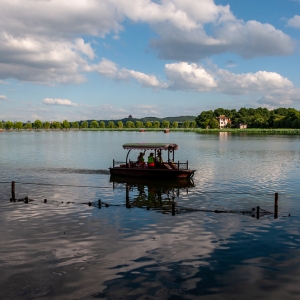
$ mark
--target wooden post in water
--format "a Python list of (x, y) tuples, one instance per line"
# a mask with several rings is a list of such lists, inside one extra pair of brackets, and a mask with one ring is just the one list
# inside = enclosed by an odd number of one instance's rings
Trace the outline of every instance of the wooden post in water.
[(130, 208), (129, 196), (129, 192), (130, 188), (129, 185), (126, 185), (126, 208)]
[(12, 181), (11, 187), (11, 191), (12, 201), (15, 201), (15, 181)]
[(277, 219), (278, 217), (278, 193), (275, 193), (275, 197), (274, 210), (274, 219)]
[(259, 218), (259, 214), (260, 208), (261, 207), (257, 206), (257, 215), (256, 216), (258, 220)]
[(172, 216), (175, 216), (175, 203), (173, 200), (172, 205)]

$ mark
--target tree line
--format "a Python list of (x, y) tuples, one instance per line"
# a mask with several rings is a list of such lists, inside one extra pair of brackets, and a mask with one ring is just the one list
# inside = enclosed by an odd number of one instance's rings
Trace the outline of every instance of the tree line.
[(265, 108), (260, 107), (255, 109), (253, 108), (248, 108), (243, 107), (238, 110), (234, 109), (230, 110), (222, 108), (219, 108), (215, 110), (203, 111), (197, 116), (195, 120), (198, 127), (205, 128), (218, 128), (219, 126), (217, 119), (220, 115), (224, 115), (229, 118), (230, 118), (231, 122), (227, 126), (228, 128), (235, 127), (238, 123), (247, 124), (247, 128), (300, 128), (300, 111), (296, 109), (292, 108), (278, 108), (273, 110), (269, 110)]
[(19, 121), (17, 122), (8, 121), (6, 122), (0, 121), (0, 128), (21, 130), (22, 129), (60, 129), (71, 129), (100, 128), (196, 128), (196, 121), (191, 121), (187, 120), (183, 122), (179, 122), (175, 121), (171, 124), (168, 120), (158, 121), (151, 121), (143, 122), (138, 120), (134, 122), (132, 121), (123, 122), (121, 121), (99, 121), (95, 120), (89, 121), (80, 121), (70, 122), (66, 120), (61, 122), (57, 121), (51, 122), (47, 121), (43, 122), (37, 118), (37, 121), (24, 123)]

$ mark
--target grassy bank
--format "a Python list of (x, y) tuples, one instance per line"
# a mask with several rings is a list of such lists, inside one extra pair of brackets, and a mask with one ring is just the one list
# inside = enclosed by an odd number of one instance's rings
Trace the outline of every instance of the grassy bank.
[[(191, 128), (169, 128), (170, 132), (185, 132), (208, 133), (217, 133), (221, 132), (236, 133), (249, 133), (253, 134), (257, 133), (276, 134), (296, 134), (296, 135), (300, 134), (300, 129), (261, 129), (255, 128), (251, 129), (239, 129), (235, 128), (231, 129), (211, 129)], [(88, 128), (86, 129), (79, 129), (82, 131), (135, 131), (139, 133), (140, 129), (136, 128), (115, 128), (111, 129), (107, 128)], [(151, 131), (163, 132), (165, 130), (162, 128), (144, 128), (146, 129), (142, 129), (146, 132)]]

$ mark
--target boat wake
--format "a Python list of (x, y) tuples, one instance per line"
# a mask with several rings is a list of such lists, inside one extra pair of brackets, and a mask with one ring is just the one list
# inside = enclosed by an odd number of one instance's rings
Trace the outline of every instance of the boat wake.
[(35, 169), (35, 171), (42, 172), (40, 171), (49, 172), (61, 173), (74, 174), (99, 174), (110, 175), (110, 173), (108, 169), (96, 169), (98, 170), (92, 169), (84, 169), (66, 168), (46, 168), (48, 169), (43, 168), (41, 169)]

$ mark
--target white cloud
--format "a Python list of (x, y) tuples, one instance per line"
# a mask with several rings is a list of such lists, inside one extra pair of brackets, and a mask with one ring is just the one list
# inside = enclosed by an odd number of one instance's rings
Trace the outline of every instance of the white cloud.
[(84, 40), (82, 38), (78, 38), (75, 40), (75, 44), (74, 48), (84, 54), (88, 56), (89, 59), (94, 59), (95, 54), (89, 43), (85, 44)]
[[(157, 50), (159, 57), (184, 61), (196, 61), (201, 58), (220, 53), (229, 52), (234, 52), (245, 58), (249, 58), (257, 56), (280, 55), (290, 54), (293, 50), (294, 46), (291, 38), (269, 24), (262, 24), (258, 22), (237, 20), (230, 10), (229, 6), (216, 5), (214, 0), (163, 0), (159, 1), (143, 0), (88, 0), (76, 0), (72, 1), (62, 0), (41, 1), (27, 0), (1, 0), (0, 5), (0, 79), (10, 78), (44, 84), (69, 83), (83, 83), (86, 79), (82, 71), (88, 64), (87, 59), (94, 60), (95, 54), (90, 44), (80, 38), (92, 36), (103, 37), (111, 33), (113, 38), (119, 38), (123, 29), (122, 22), (127, 19), (137, 23), (142, 23), (150, 24), (154, 30), (158, 33), (159, 37), (150, 41), (150, 45)], [(114, 79), (124, 80), (134, 79), (144, 86), (161, 87), (161, 82), (154, 76), (127, 69), (120, 69)]]
[(188, 90), (194, 90), (202, 92), (207, 91), (214, 89), (217, 85), (212, 75), (211, 75), (202, 67), (195, 64), (189, 64), (185, 62), (179, 62), (181, 63), (165, 64), (165, 72), (167, 77), (171, 83), (169, 87), (173, 89)]
[(291, 81), (277, 73), (273, 72), (259, 71), (255, 73), (237, 74), (232, 73), (226, 70), (220, 69), (217, 72), (218, 78), (218, 91), (227, 94), (245, 94), (253, 92), (267, 92), (279, 90), (286, 90), (294, 87)]
[(4, 95), (0, 95), (0, 101), (8, 101), (8, 98)]
[(54, 99), (50, 98), (46, 98), (42, 100), (43, 104), (50, 105), (68, 106), (76, 107), (79, 105), (76, 103), (74, 103), (67, 99), (60, 99), (58, 98)]
[(118, 68), (117, 64), (109, 60), (102, 58), (101, 63), (100, 61), (97, 65), (93, 65), (84, 69), (87, 71), (97, 71), (100, 75), (111, 78), (115, 80), (118, 80), (127, 82), (133, 79), (143, 86), (147, 87), (160, 88), (165, 88), (169, 85), (167, 83), (161, 82), (154, 75), (150, 75), (140, 72), (124, 68), (120, 69)]
[(263, 104), (280, 105), (289, 104), (300, 101), (300, 90), (294, 87), (293, 83), (288, 79), (275, 72), (259, 71), (255, 73), (236, 74), (223, 69), (219, 69), (215, 66), (211, 66), (208, 68), (195, 64), (189, 64), (185, 62), (179, 62), (181, 63), (165, 64), (165, 72), (167, 77), (170, 82), (169, 89), (184, 90), (203, 92), (208, 92), (212, 91), (230, 95), (252, 95), (256, 99), (260, 96), (259, 103)]
[(294, 17), (289, 19), (287, 23), (287, 25), (291, 27), (300, 28), (300, 15), (295, 15)]
[(226, 21), (219, 24), (212, 24), (212, 34), (208, 35), (202, 26), (188, 31), (182, 30), (176, 30), (168, 24), (166, 24), (155, 27), (161, 38), (151, 40), (150, 45), (157, 50), (159, 58), (189, 61), (196, 61), (200, 59), (211, 55), (229, 52), (236, 53), (244, 58), (252, 58), (258, 56), (287, 55), (293, 53), (294, 45), (292, 39), (281, 31), (276, 29), (271, 24), (264, 24), (254, 21), (245, 22), (238, 20)]

